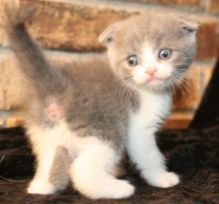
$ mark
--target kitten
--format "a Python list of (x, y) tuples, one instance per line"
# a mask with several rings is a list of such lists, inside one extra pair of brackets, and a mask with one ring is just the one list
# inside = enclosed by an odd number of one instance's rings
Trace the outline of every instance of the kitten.
[(26, 120), (26, 128), (37, 162), (36, 173), (28, 188), (28, 193), (39, 194), (51, 194), (64, 189), (70, 179), (75, 188), (82, 194), (92, 199), (109, 198), (125, 198), (131, 196), (134, 192), (134, 186), (127, 181), (118, 179), (112, 174), (125, 150), (145, 181), (154, 186), (164, 188), (171, 187), (179, 183), (179, 178), (175, 173), (167, 171), (164, 157), (158, 148), (155, 138), (155, 133), (164, 119), (169, 114), (171, 105), (171, 88), (182, 80), (185, 72), (188, 68), (196, 52), (196, 38), (197, 24), (169, 14), (159, 14), (152, 12), (130, 18), (116, 23), (110, 26), (100, 35), (99, 40), (107, 46), (107, 56), (76, 62), (54, 69), (48, 62), (39, 48), (30, 38), (24, 27), (23, 23), (30, 15), (29, 9), (24, 11), (6, 6), (5, 29), (8, 34), (11, 47), (17, 58), (20, 70), (28, 78), (35, 90), (33, 100), (28, 94), (29, 102), (24, 104), (23, 112)]

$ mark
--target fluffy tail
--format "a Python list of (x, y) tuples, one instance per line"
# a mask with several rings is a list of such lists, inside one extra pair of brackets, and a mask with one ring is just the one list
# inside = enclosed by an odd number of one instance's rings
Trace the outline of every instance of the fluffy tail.
[(32, 6), (27, 8), (20, 8), (18, 0), (8, 1), (4, 4), (3, 21), (3, 26), (8, 36), (9, 42), (11, 48), (14, 52), (18, 62), (20, 70), (29, 78), (35, 87), (37, 87), (39, 93), (44, 96), (54, 94), (58, 91), (57, 89), (61, 88), (60, 84), (64, 82), (60, 73), (56, 70), (50, 67), (50, 65), (46, 59), (40, 48), (38, 47), (30, 37), (24, 26), (24, 22), (28, 20), (32, 17), (34, 12), (36, 8)]

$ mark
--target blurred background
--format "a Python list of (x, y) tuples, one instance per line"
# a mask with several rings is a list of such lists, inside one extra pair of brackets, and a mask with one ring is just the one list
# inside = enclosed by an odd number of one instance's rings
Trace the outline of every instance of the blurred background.
[[(22, 6), (33, 3), (37, 5), (37, 10), (33, 18), (27, 25), (30, 35), (45, 49), (49, 59), (53, 62), (58, 63), (65, 63), (71, 60), (90, 57), (104, 51), (104, 47), (97, 42), (98, 35), (110, 24), (121, 19), (134, 15), (152, 10), (156, 12), (175, 12), (194, 20), (200, 24), (200, 28), (198, 34), (198, 53), (195, 60), (187, 74), (189, 81), (186, 90), (180, 91), (181, 94), (177, 94), (174, 102), (173, 111), (163, 128), (172, 129), (183, 129), (188, 127), (198, 107), (213, 70), (215, 62), (219, 52), (219, 0), (124, 0), (21, 0)], [(7, 37), (0, 27), (0, 128), (7, 127), (14, 127), (22, 125), (22, 118), (18, 118), (13, 115), (13, 112), (16, 107), (16, 99), (21, 94), (25, 94), (25, 90), (22, 90), (22, 82), (20, 74), (16, 68), (16, 62), (13, 55), (8, 48)]]

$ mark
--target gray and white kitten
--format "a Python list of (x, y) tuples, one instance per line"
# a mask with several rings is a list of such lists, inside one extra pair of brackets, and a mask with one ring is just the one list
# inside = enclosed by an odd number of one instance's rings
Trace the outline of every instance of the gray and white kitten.
[(144, 178), (151, 185), (163, 188), (171, 187), (179, 183), (179, 178), (175, 173), (167, 171), (164, 157), (158, 148), (155, 138), (155, 134), (164, 118), (169, 114), (172, 99), (170, 89), (182, 80), (185, 72), (188, 68), (196, 52), (196, 38), (197, 24), (169, 14), (159, 14), (152, 12), (130, 18), (111, 25), (100, 35), (99, 40), (107, 46), (107, 56), (85, 61), (72, 62), (71, 64), (54, 69), (49, 63), (39, 48), (30, 38), (24, 27), (23, 23), (29, 15), (29, 10), (12, 10), (7, 7), (5, 20), (6, 24), (5, 29), (8, 34), (11, 46), (17, 58), (20, 69), (29, 80), (34, 88), (33, 94), (27, 95), (22, 110), (26, 119), (26, 127), (33, 150), (37, 160), (36, 173), (28, 188), (28, 193), (37, 194), (51, 194), (64, 189), (70, 180), (80, 193), (92, 199), (109, 198), (125, 198), (131, 196), (134, 192), (135, 187), (127, 181), (118, 179), (113, 175), (114, 170), (126, 150), (131, 160)]

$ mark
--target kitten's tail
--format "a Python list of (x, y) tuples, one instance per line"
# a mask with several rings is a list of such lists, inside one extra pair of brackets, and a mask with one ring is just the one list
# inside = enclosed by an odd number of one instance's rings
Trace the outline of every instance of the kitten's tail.
[(20, 8), (19, 1), (17, 0), (7, 0), (8, 3), (5, 3), (4, 8), (2, 25), (7, 34), (9, 42), (11, 48), (14, 52), (18, 62), (20, 70), (30, 79), (32, 84), (37, 87), (39, 93), (44, 95), (50, 95), (56, 93), (58, 86), (60, 89), (60, 83), (64, 81), (61, 79), (61, 74), (56, 70), (50, 67), (50, 65), (43, 54), (41, 50), (34, 42), (30, 37), (24, 26), (24, 22), (32, 17), (34, 12), (37, 7), (33, 6), (25, 8)]

